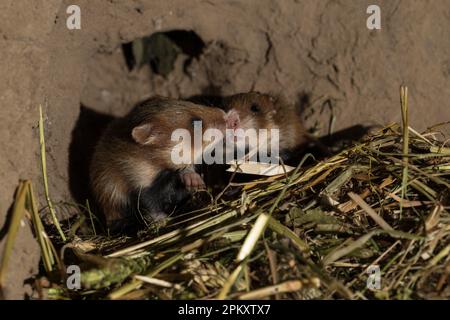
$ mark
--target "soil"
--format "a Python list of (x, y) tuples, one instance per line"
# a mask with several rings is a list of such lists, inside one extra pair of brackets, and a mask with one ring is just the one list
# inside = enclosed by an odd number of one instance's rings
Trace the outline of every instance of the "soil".
[[(368, 30), (366, 26), (367, 8), (373, 1), (306, 0), (302, 1), (225, 1), (143, 0), (75, 1), (81, 7), (81, 30), (68, 30), (66, 26), (67, 8), (73, 1), (51, 0), (2, 0), (0, 4), (0, 120), (0, 245), (2, 249), (7, 228), (7, 217), (19, 179), (31, 179), (39, 196), (40, 206), (44, 206), (40, 168), (38, 126), (38, 105), (43, 105), (47, 147), (47, 162), (51, 196), (55, 202), (81, 200), (86, 196), (86, 167), (90, 153), (101, 130), (111, 117), (125, 114), (133, 104), (147, 96), (157, 94), (180, 98), (225, 95), (252, 90), (280, 93), (303, 109), (308, 127), (318, 125), (319, 133), (328, 133), (330, 118), (334, 116), (333, 131), (359, 124), (368, 125), (400, 122), (399, 87), (403, 83), (409, 87), (410, 125), (418, 130), (450, 119), (450, 36), (450, 8), (448, 0), (377, 0), (381, 10), (381, 30)], [(121, 46), (140, 37), (173, 30), (193, 31), (205, 43), (202, 53), (193, 59), (183, 53), (177, 57), (174, 70), (166, 76), (156, 74), (148, 65), (130, 72)], [(7, 299), (23, 299), (30, 289), (24, 282), (38, 270), (39, 250), (28, 223), (24, 223), (18, 236), (7, 274), (5, 291)]]

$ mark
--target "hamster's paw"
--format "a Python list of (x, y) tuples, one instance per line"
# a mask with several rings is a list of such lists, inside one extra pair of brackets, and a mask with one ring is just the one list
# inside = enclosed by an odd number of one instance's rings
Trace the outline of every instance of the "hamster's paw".
[(206, 186), (202, 178), (198, 173), (194, 172), (184, 172), (182, 173), (181, 174), (181, 178), (183, 182), (187, 189), (196, 191), (197, 190), (201, 190), (206, 189)]

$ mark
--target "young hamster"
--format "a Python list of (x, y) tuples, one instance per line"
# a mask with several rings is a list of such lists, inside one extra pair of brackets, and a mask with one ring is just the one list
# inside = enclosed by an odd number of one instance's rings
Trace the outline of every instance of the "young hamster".
[[(112, 122), (105, 131), (96, 147), (90, 169), (90, 183), (93, 195), (103, 214), (110, 231), (117, 232), (136, 226), (139, 219), (146, 221), (159, 220), (173, 212), (175, 208), (190, 196), (190, 191), (203, 188), (205, 184), (193, 164), (176, 164), (171, 157), (172, 151), (177, 142), (171, 140), (172, 133), (177, 129), (187, 129), (193, 138), (194, 122), (201, 121), (203, 133), (207, 128), (214, 128), (220, 130), (225, 136), (225, 131), (229, 123), (236, 123), (232, 116), (228, 118), (225, 112), (219, 108), (207, 107), (189, 102), (159, 97), (155, 97), (140, 103), (125, 116)], [(205, 141), (199, 146), (188, 140), (192, 155), (196, 154), (198, 147), (205, 148)]]
[[(240, 127), (245, 130), (250, 129), (266, 129), (270, 131), (270, 129), (279, 129), (279, 155), (283, 161), (287, 161), (291, 159), (300, 148), (310, 141), (310, 137), (303, 125), (300, 113), (295, 106), (288, 103), (281, 97), (257, 92), (251, 92), (247, 93), (241, 93), (224, 98), (223, 103), (224, 110), (230, 113), (237, 113)], [(270, 133), (268, 138), (270, 144)]]

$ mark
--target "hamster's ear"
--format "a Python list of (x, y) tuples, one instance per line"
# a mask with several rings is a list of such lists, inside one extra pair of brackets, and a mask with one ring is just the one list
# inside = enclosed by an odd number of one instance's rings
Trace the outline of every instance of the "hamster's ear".
[(230, 109), (225, 116), (226, 126), (227, 129), (238, 129), (240, 126), (240, 118), (238, 112), (234, 109)]
[(141, 144), (145, 145), (150, 144), (156, 139), (156, 134), (155, 134), (153, 126), (150, 124), (144, 124), (133, 128), (132, 133), (133, 140), (138, 143)]

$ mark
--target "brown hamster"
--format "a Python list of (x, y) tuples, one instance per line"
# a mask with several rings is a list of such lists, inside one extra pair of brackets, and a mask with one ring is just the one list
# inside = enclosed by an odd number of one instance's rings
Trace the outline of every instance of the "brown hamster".
[(223, 107), (227, 112), (237, 112), (239, 121), (239, 126), (243, 129), (279, 129), (279, 154), (283, 161), (291, 159), (296, 151), (308, 142), (310, 138), (308, 133), (304, 127), (302, 122), (301, 115), (294, 105), (288, 104), (282, 97), (256, 92), (251, 92), (247, 93), (241, 93), (224, 98)]
[[(182, 128), (188, 130), (193, 138), (193, 121), (201, 121), (203, 133), (207, 128), (215, 128), (224, 133), (227, 123), (226, 113), (218, 108), (206, 107), (188, 102), (159, 97), (155, 97), (139, 104), (125, 116), (112, 122), (105, 131), (96, 147), (90, 169), (90, 181), (92, 192), (102, 212), (111, 231), (116, 232), (136, 225), (136, 219), (142, 218), (146, 221), (163, 219), (174, 210), (177, 206), (188, 198), (190, 194), (189, 189), (195, 189), (202, 188), (204, 184), (202, 178), (195, 170), (194, 165), (175, 164), (171, 157), (172, 148), (178, 143), (170, 140), (174, 130)], [(194, 154), (194, 144), (189, 141), (189, 145), (192, 149), (190, 153)]]

